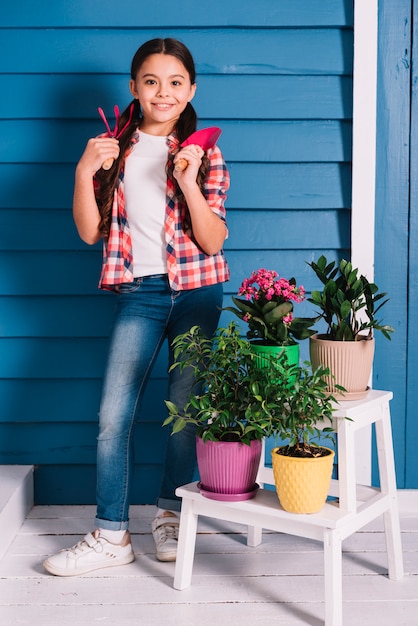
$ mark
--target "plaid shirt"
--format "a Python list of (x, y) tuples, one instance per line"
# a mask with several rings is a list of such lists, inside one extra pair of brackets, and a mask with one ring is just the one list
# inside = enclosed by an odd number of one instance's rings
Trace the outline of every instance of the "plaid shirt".
[[(165, 233), (167, 268), (168, 276), (171, 288), (175, 290), (187, 290), (229, 280), (229, 270), (223, 250), (213, 255), (207, 255), (196, 244), (191, 230), (184, 230), (184, 221), (187, 211), (185, 206), (175, 197), (175, 187), (173, 181), (167, 178), (166, 198)], [(134, 282), (133, 268), (132, 242), (125, 208), (124, 187), (124, 173), (122, 168), (117, 187), (115, 188), (109, 237), (103, 241), (103, 262), (99, 288), (117, 291), (118, 284)], [(207, 152), (210, 163), (204, 187), (204, 195), (213, 212), (226, 222), (225, 218), (226, 214), (224, 204), (229, 184), (229, 174), (219, 148), (216, 146)], [(178, 148), (178, 140), (172, 134), (167, 140), (170, 155), (174, 155)], [(139, 140), (139, 132), (133, 135), (131, 146)]]

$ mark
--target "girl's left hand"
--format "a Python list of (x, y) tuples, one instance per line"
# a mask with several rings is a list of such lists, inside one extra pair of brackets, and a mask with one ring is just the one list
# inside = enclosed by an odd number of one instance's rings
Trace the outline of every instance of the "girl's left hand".
[(175, 156), (174, 161), (174, 165), (181, 159), (185, 159), (187, 162), (187, 167), (181, 171), (177, 171), (174, 168), (174, 175), (180, 186), (183, 181), (184, 183), (191, 182), (196, 182), (198, 172), (202, 162), (202, 158), (204, 155), (204, 150), (199, 146), (195, 144), (191, 144), (181, 149)]

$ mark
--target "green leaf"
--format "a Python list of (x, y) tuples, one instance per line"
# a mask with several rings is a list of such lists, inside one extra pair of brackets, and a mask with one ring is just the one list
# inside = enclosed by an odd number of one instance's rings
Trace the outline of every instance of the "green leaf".
[(172, 432), (173, 435), (179, 432), (185, 427), (187, 422), (184, 419), (180, 418), (174, 423), (174, 424)]
[(340, 314), (343, 319), (347, 318), (350, 314), (351, 310), (351, 304), (349, 301), (345, 300), (341, 303)]
[[(241, 311), (245, 313), (252, 313), (254, 309), (254, 308), (251, 303), (248, 302), (244, 300), (241, 300), (233, 296), (232, 295), (232, 300)], [(233, 311), (233, 309), (229, 308), (228, 309)]]
[(277, 305), (269, 312), (265, 315), (265, 319), (267, 323), (272, 323), (277, 320), (282, 320), (283, 317), (289, 314), (293, 310), (293, 306), (291, 302), (284, 302), (283, 304)]
[(277, 303), (274, 301), (268, 301), (261, 309), (261, 310), (264, 315), (277, 307)]
[(176, 405), (172, 402), (167, 400), (165, 400), (165, 404), (170, 413), (170, 414), (177, 415), (178, 413), (178, 409)]

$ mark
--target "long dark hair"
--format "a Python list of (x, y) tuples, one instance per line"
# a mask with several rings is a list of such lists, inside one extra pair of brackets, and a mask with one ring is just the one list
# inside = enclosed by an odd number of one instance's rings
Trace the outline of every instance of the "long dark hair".
[[(100, 169), (96, 174), (96, 178), (100, 186), (100, 197), (98, 202), (101, 218), (100, 229), (105, 239), (109, 235), (114, 189), (117, 184), (121, 168), (124, 162), (125, 155), (134, 132), (141, 124), (141, 109), (139, 101), (134, 99), (126, 108), (121, 115), (118, 128), (123, 128), (129, 119), (131, 106), (133, 102), (133, 111), (131, 121), (119, 139), (120, 153), (118, 158), (110, 170)], [(151, 55), (156, 54), (170, 55), (176, 58), (183, 64), (189, 75), (191, 84), (195, 84), (196, 74), (194, 60), (188, 48), (181, 42), (173, 38), (156, 38), (146, 42), (136, 51), (131, 64), (131, 77), (134, 81), (144, 61)], [(175, 129), (179, 143), (183, 141), (197, 129), (197, 115), (190, 101), (180, 116)], [(204, 156), (198, 177), (198, 182), (202, 190), (208, 166), (208, 160)], [(173, 180), (179, 199), (184, 201), (179, 187), (173, 176), (173, 167), (172, 158), (170, 158), (167, 169), (167, 175)]]

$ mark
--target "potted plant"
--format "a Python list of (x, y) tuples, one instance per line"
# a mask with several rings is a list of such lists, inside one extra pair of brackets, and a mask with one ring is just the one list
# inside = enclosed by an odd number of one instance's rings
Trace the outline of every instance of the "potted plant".
[[(335, 393), (337, 397), (347, 400), (354, 400), (363, 397), (367, 392), (374, 354), (374, 331), (379, 331), (389, 340), (393, 331), (391, 326), (383, 324), (376, 316), (387, 301), (385, 292), (379, 292), (377, 285), (371, 282), (346, 260), (342, 259), (338, 264), (334, 261), (329, 263), (323, 254), (316, 262), (308, 263), (323, 285), (322, 291), (314, 290), (308, 300), (319, 308), (319, 317), (323, 319), (327, 326), (326, 333), (310, 336), (310, 358), (314, 368), (320, 364), (329, 368), (333, 375), (327, 377), (328, 389)], [(336, 381), (347, 390), (343, 395), (335, 388)]]
[[(306, 361), (304, 365), (288, 366), (291, 371), (292, 384), (288, 386), (286, 393), (282, 398), (282, 418), (277, 424), (277, 434), (286, 444), (272, 450), (272, 462), (277, 494), (283, 509), (295, 513), (311, 513), (318, 512), (326, 501), (333, 468), (334, 450), (318, 444), (316, 440), (322, 437), (332, 438), (332, 419), (336, 404), (335, 398), (326, 391), (327, 386), (324, 377), (329, 376), (329, 370), (320, 366), (313, 370)], [(331, 424), (320, 429), (319, 424), (324, 422)]]
[(311, 328), (318, 318), (294, 317), (293, 312), (294, 304), (305, 300), (305, 290), (303, 286), (297, 286), (295, 278), (286, 279), (279, 276), (275, 270), (269, 270), (263, 268), (252, 272), (251, 276), (243, 281), (237, 294), (244, 298), (232, 297), (235, 307), (226, 307), (225, 310), (231, 311), (248, 325), (247, 337), (256, 352), (263, 358), (266, 353), (279, 353), (286, 351), (289, 363), (299, 363), (299, 346), (297, 342), (311, 336), (315, 332)]
[(172, 368), (193, 367), (196, 383), (190, 394), (189, 400), (182, 410), (170, 401), (165, 402), (170, 414), (163, 424), (173, 424), (173, 436), (189, 422), (197, 425), (197, 458), (200, 476), (201, 492), (209, 498), (227, 500), (239, 500), (248, 499), (254, 495), (258, 487), (255, 483), (262, 447), (262, 439), (277, 431), (277, 424), (281, 419), (282, 402), (281, 398), (288, 381), (279, 374), (287, 360), (286, 354), (277, 359), (269, 357), (263, 367), (259, 365), (247, 339), (241, 337), (238, 326), (232, 321), (227, 328), (219, 328), (213, 338), (207, 338), (197, 326), (192, 327), (188, 332), (175, 338), (173, 343), (175, 359)]

